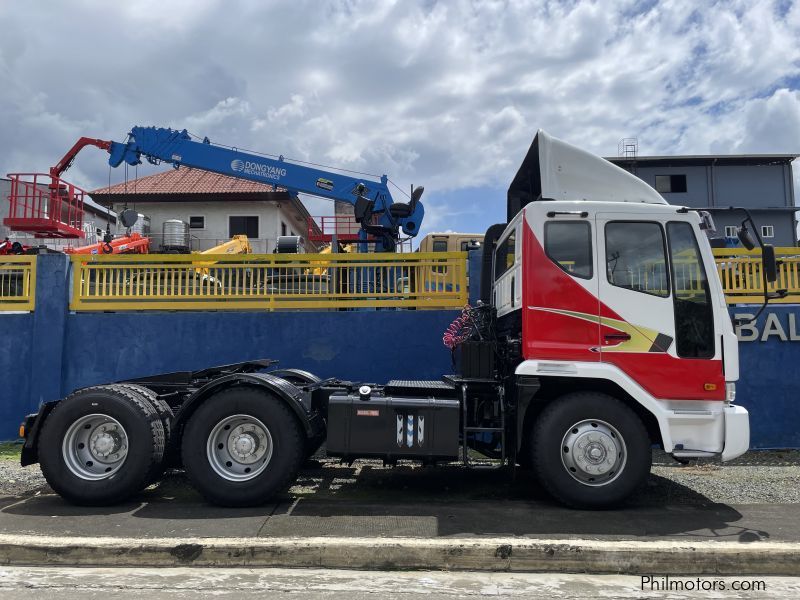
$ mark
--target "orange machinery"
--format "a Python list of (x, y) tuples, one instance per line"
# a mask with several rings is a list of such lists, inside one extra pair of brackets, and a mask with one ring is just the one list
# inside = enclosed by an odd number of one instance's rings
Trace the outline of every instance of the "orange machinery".
[(103, 241), (89, 245), (77, 247), (65, 247), (64, 252), (68, 254), (148, 254), (150, 239), (137, 233), (129, 233), (131, 234), (112, 239), (107, 235)]

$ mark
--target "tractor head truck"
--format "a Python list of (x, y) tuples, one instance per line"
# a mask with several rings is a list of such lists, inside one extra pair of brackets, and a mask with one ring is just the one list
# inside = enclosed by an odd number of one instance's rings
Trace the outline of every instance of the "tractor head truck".
[(344, 459), (370, 458), (484, 466), (483, 457), (500, 466), (530, 468), (550, 495), (571, 507), (602, 508), (622, 502), (648, 477), (654, 445), (679, 459), (705, 457), (736, 458), (749, 448), (748, 412), (734, 403), (739, 368), (736, 339), (700, 213), (668, 204), (649, 185), (608, 162), (540, 131), (507, 191), (508, 222), (488, 228), (481, 251), (480, 302), (463, 313), (446, 336), (459, 368), (437, 381), (392, 380), (382, 384), (323, 379), (302, 370), (279, 368), (267, 359), (81, 388), (63, 400), (47, 403), (23, 422), (23, 464), (39, 463), (51, 487), (69, 501), (81, 504), (118, 503), (158, 478), (166, 466), (182, 467), (207, 500), (228, 507), (260, 504), (293, 481), (304, 459), (325, 442), (327, 455)]

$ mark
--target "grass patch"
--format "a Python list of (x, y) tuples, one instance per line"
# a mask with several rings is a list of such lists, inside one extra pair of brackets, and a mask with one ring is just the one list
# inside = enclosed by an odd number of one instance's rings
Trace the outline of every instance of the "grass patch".
[(0, 442), (0, 460), (19, 460), (22, 446), (21, 444), (13, 442)]

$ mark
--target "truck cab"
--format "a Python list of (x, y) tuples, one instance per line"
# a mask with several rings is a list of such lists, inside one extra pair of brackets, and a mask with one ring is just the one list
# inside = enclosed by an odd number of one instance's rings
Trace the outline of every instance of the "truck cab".
[[(519, 209), (502, 232), (484, 246), (493, 248), (491, 298), (497, 317), (497, 328), (505, 340), (519, 340), (518, 359), (513, 366), (517, 380), (537, 380), (538, 391), (520, 407), (539, 416), (544, 407), (556, 411), (562, 396), (581, 397), (586, 415), (598, 415), (604, 401), (622, 405), (642, 422), (651, 441), (678, 458), (718, 456), (727, 461), (745, 453), (749, 444), (748, 412), (732, 403), (739, 374), (737, 343), (710, 247), (698, 212), (667, 204), (657, 192), (629, 173), (540, 131), (509, 192), (509, 210)], [(623, 448), (626, 436), (611, 423), (580, 419), (564, 428), (562, 444), (556, 444), (566, 470), (583, 484), (609, 484), (631, 458)], [(529, 437), (526, 441), (536, 446), (540, 442)]]

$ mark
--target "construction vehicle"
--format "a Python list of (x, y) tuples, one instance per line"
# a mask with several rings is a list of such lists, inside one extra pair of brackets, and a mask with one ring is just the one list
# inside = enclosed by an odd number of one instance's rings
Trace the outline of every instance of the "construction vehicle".
[(471, 249), (479, 247), (483, 242), (484, 234), (453, 232), (448, 232), (440, 233), (434, 232), (426, 235), (420, 240), (417, 251), (422, 252), (448, 252), (467, 251)]
[[(246, 235), (234, 235), (230, 240), (205, 250), (197, 252), (197, 254), (208, 254), (212, 255), (223, 254), (252, 254), (252, 248)], [(207, 279), (218, 284), (217, 280), (209, 275), (209, 267), (215, 265), (216, 261), (198, 263), (202, 266), (195, 269), (196, 275), (200, 276), (205, 280)]]
[(113, 237), (110, 233), (105, 235), (102, 241), (92, 244), (76, 247), (65, 247), (63, 251), (67, 254), (145, 254), (149, 253), (150, 239), (137, 233), (131, 233), (118, 237)]
[(0, 244), (0, 255), (21, 255), (27, 253), (25, 252), (31, 248), (17, 241), (12, 241), (6, 236)]
[(84, 191), (62, 180), (61, 176), (83, 147), (94, 146), (110, 152), (109, 164), (113, 167), (141, 164), (143, 158), (152, 164), (169, 163), (175, 167), (186, 166), (273, 185), (295, 193), (304, 193), (354, 205), (355, 218), (361, 227), (359, 240), (362, 244), (375, 243), (381, 251), (394, 251), (402, 232), (411, 237), (417, 235), (425, 211), (419, 200), (425, 188), (413, 188), (407, 203), (395, 203), (388, 186), (388, 177), (359, 177), (318, 168), (280, 157), (271, 157), (213, 144), (206, 137), (201, 141), (194, 141), (188, 132), (162, 128), (134, 126), (123, 143), (85, 137), (80, 139), (47, 175), (11, 174), (10, 214), (3, 223), (14, 230), (32, 232), (41, 236), (81, 237)]
[[(62, 400), (45, 404), (23, 422), (22, 465), (38, 462), (52, 489), (73, 503), (102, 505), (120, 502), (155, 481), (166, 465), (184, 467), (190, 481), (210, 501), (227, 507), (261, 504), (293, 481), (303, 461), (324, 441), (329, 457), (416, 461), (428, 464), (460, 462), (466, 467), (487, 466), (477, 453), (497, 466), (532, 468), (544, 488), (568, 506), (598, 508), (618, 504), (649, 476), (653, 444), (680, 460), (699, 457), (737, 458), (749, 448), (749, 415), (734, 403), (739, 366), (736, 339), (705, 232), (708, 220), (696, 210), (668, 205), (656, 191), (628, 172), (540, 131), (507, 191), (508, 222), (491, 226), (483, 239), (480, 305), (466, 310), (445, 334), (445, 343), (455, 351), (457, 370), (438, 381), (393, 380), (381, 385), (319, 378), (303, 370), (278, 368), (268, 359), (185, 372), (162, 374), (77, 390)], [(764, 278), (775, 278), (774, 255), (761, 239)]]
[(252, 248), (246, 235), (234, 235), (227, 241), (202, 251), (196, 252), (200, 254), (248, 254), (252, 253)]

